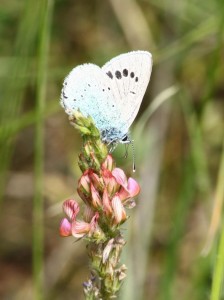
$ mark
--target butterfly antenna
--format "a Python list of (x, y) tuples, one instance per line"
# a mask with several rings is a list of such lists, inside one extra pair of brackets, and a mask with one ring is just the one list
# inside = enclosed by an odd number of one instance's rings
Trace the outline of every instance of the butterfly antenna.
[(136, 170), (135, 159), (135, 154), (134, 143), (133, 142), (135, 141), (131, 140), (132, 153), (133, 163), (133, 172), (137, 171)]

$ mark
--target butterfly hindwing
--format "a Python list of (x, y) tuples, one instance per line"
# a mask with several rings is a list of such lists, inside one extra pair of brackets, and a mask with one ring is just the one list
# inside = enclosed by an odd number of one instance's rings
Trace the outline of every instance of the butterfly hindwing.
[(109, 127), (111, 123), (115, 122), (119, 114), (119, 111), (117, 106), (113, 99), (111, 91), (112, 89), (110, 82), (107, 75), (103, 72), (101, 68), (96, 65), (92, 64), (83, 64), (73, 69), (65, 79), (61, 95), (61, 104), (69, 115), (74, 111), (80, 110), (84, 116), (91, 116), (95, 122), (96, 125), (101, 131), (105, 128)]

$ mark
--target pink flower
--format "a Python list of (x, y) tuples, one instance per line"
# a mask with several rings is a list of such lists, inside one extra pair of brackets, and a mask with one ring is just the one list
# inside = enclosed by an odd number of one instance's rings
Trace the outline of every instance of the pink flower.
[(76, 217), (76, 216), (79, 212), (79, 204), (73, 199), (67, 199), (69, 200), (64, 201), (63, 206), (63, 210), (64, 212), (68, 217), (72, 222)]
[(117, 182), (121, 185), (121, 189), (119, 191), (119, 196), (122, 201), (135, 196), (140, 192), (140, 187), (138, 183), (132, 178), (130, 177), (127, 181), (127, 178), (123, 170), (119, 168), (115, 168), (112, 172), (113, 176), (115, 177)]
[(127, 217), (126, 214), (126, 212), (120, 198), (117, 193), (112, 199), (111, 202), (114, 214), (114, 224), (118, 224), (125, 221)]
[(90, 230), (90, 228), (91, 228), (89, 223), (82, 221), (74, 221), (72, 224), (72, 235), (77, 238), (80, 238), (87, 234)]
[(134, 179), (130, 177), (128, 180), (127, 185), (123, 186), (125, 185), (122, 186), (119, 192), (119, 196), (122, 201), (127, 199), (130, 198), (134, 197), (139, 194), (140, 190), (140, 187), (138, 183)]
[[(77, 202), (72, 199), (66, 200), (63, 204), (63, 209), (67, 217), (67, 218), (62, 219), (60, 226), (60, 235), (65, 237), (72, 235), (77, 238), (81, 238), (87, 235), (89, 237), (95, 238), (99, 241), (105, 239), (105, 235), (102, 228), (104, 228), (104, 222), (108, 222), (109, 226), (122, 224), (127, 218), (125, 208), (129, 207), (130, 208), (134, 207), (135, 201), (131, 198), (138, 194), (140, 190), (138, 183), (132, 178), (127, 178), (123, 170), (119, 168), (114, 168), (114, 162), (111, 155), (108, 155), (101, 165), (100, 171), (98, 172), (90, 168), (85, 170), (83, 174), (79, 180), (77, 189), (78, 193), (86, 205), (84, 206), (83, 220), (77, 220), (77, 216), (80, 210)], [(90, 149), (86, 145), (86, 150)], [(98, 222), (99, 218), (103, 218)], [(91, 156), (91, 152), (88, 154)]]
[[(95, 228), (96, 228), (98, 217), (99, 219), (99, 214), (96, 212), (92, 217), (89, 223), (88, 222), (76, 220), (76, 217), (79, 211), (79, 207), (78, 203), (74, 200), (72, 199), (68, 199), (70, 200), (66, 200), (63, 204), (63, 209), (68, 218), (63, 218), (61, 222), (59, 231), (61, 236), (65, 237), (73, 235), (75, 237), (79, 238), (89, 233), (93, 233)], [(89, 212), (89, 218), (90, 216), (90, 210)]]
[(77, 238), (80, 238), (88, 234), (88, 233), (92, 234), (94, 231), (97, 225), (97, 221), (99, 217), (98, 213), (95, 213), (95, 214), (92, 219), (90, 223), (89, 223), (82, 221), (76, 221), (76, 220), (72, 222), (72, 235)]
[(107, 189), (109, 195), (113, 195), (117, 192), (119, 188), (119, 184), (116, 180), (116, 179), (110, 171), (106, 169), (103, 169), (102, 172), (102, 176)]
[(73, 199), (69, 199), (69, 200), (64, 201), (63, 205), (63, 209), (68, 218), (68, 219), (66, 218), (62, 219), (59, 230), (61, 236), (66, 237), (72, 235), (72, 223), (75, 219), (77, 215), (79, 212), (79, 207), (78, 203), (74, 200)]

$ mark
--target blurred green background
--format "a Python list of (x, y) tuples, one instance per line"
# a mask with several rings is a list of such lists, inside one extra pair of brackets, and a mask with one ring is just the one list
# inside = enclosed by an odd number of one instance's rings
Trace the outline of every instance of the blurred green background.
[(222, 206), (224, 190), (224, 152), (223, 148), (224, 118), (224, 54), (223, 49), (224, 1), (220, 0), (134, 0), (88, 0), (42, 0), (12, 1), (1, 0), (0, 7), (0, 195), (1, 202), (0, 283), (0, 299), (83, 299), (82, 284), (88, 277), (88, 262), (83, 241), (75, 243), (73, 238), (60, 238), (58, 232), (59, 223), (63, 215), (61, 207), (63, 200), (72, 196), (77, 197), (76, 188), (80, 172), (77, 165), (77, 158), (81, 145), (80, 136), (69, 123), (67, 117), (59, 104), (60, 92), (64, 78), (73, 67), (84, 62), (90, 62), (101, 65), (118, 54), (138, 49), (151, 51), (154, 62), (151, 80), (135, 123), (131, 130), (134, 139), (137, 171), (133, 175), (131, 152), (127, 159), (122, 158), (125, 149), (119, 146), (115, 153), (117, 164), (140, 182), (142, 190), (138, 198), (136, 209), (130, 212), (131, 217), (124, 228), (127, 244), (122, 258), (128, 267), (128, 276), (119, 297), (123, 300), (149, 299), (162, 300), (187, 300), (224, 299), (222, 285), (224, 262), (224, 249), (222, 233)]

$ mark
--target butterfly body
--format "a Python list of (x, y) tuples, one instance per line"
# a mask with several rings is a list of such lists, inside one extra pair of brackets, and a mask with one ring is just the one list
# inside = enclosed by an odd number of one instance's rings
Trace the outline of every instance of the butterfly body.
[(65, 79), (61, 95), (61, 104), (68, 115), (72, 115), (74, 111), (79, 110), (85, 116), (91, 116), (100, 132), (102, 140), (107, 144), (128, 143), (128, 131), (137, 114), (150, 78), (152, 65), (152, 58), (150, 53), (145, 51), (134, 51), (124, 54), (122, 54), (112, 59), (101, 68), (93, 64), (83, 64), (73, 69)]

